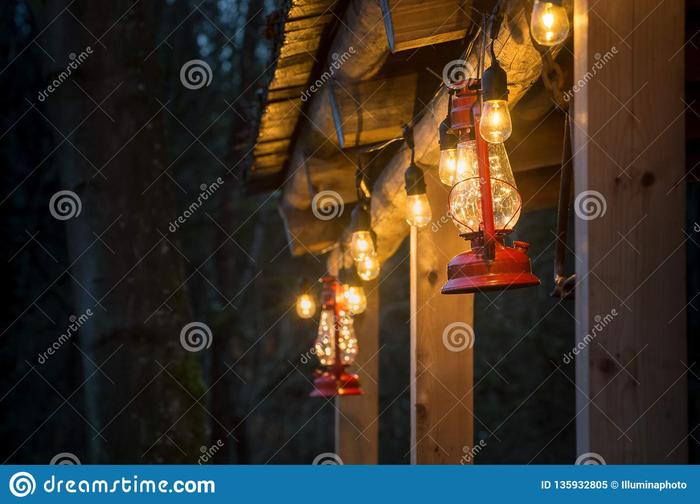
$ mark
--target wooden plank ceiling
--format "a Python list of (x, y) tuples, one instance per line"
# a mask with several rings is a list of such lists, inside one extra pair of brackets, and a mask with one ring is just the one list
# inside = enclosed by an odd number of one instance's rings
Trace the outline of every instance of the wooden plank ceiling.
[(336, 19), (335, 12), (341, 2), (334, 0), (295, 0), (288, 4), (286, 12), (282, 12), (277, 29), (278, 37), (282, 37), (272, 78), (267, 88), (266, 102), (260, 119), (254, 152), (254, 162), (249, 174), (250, 185), (265, 189), (272, 188), (253, 180), (258, 178), (263, 180), (281, 172), (288, 155), (290, 143), (301, 114), (303, 105), (302, 94), (306, 88), (314, 67), (321, 56), (319, 49), (324, 35)]
[[(379, 0), (351, 0), (343, 2), (298, 0), (289, 9), (278, 32), (283, 38), (261, 117), (252, 167), (248, 171), (248, 191), (257, 192), (281, 189), (280, 210), (284, 218), (292, 254), (322, 253), (343, 240), (350, 212), (356, 201), (355, 177), (359, 155), (366, 148), (401, 136), (401, 124), (414, 121), (416, 129), (417, 160), (430, 176), (437, 159), (437, 127), (448, 110), (441, 75), (446, 63), (464, 56), (465, 46), (476, 34), (471, 0), (389, 0), (389, 15), (383, 13)], [(509, 74), (512, 105), (531, 90), (514, 119), (519, 127), (511, 142), (514, 170), (531, 172), (558, 163), (562, 132), (560, 114), (547, 118), (553, 106), (549, 93), (538, 84), (541, 67), (539, 53), (532, 45), (527, 33), (530, 6), (527, 0), (509, 0), (501, 5), (505, 16), (496, 50)], [(372, 211), (382, 257), (390, 257), (408, 230), (403, 217), (403, 174), (409, 158), (405, 149), (391, 151), (371, 168), (370, 183), (373, 192)], [(341, 197), (347, 211), (334, 220), (319, 220), (312, 211), (312, 198), (321, 191), (334, 191)], [(531, 184), (523, 184), (526, 198), (542, 193), (536, 204), (549, 207), (556, 200), (556, 184), (547, 184), (546, 192)], [(308, 93), (309, 87), (331, 68), (333, 61), (347, 52), (352, 53), (315, 92)], [(534, 182), (556, 181), (556, 174), (550, 171), (537, 175)], [(387, 35), (387, 25), (393, 35), (393, 53)], [(488, 2), (480, 7), (489, 11), (494, 6)], [(475, 68), (473, 52), (470, 64)]]
[[(378, 74), (381, 68), (391, 74), (397, 74), (397, 66), (385, 65), (389, 52), (382, 13), (377, 0), (294, 0), (280, 16), (277, 32), (281, 38), (273, 76), (266, 89), (267, 93), (258, 127), (252, 165), (248, 171), (248, 187), (251, 192), (276, 190), (285, 180), (301, 124), (305, 121), (313, 123), (314, 149), (328, 147), (325, 142), (337, 139), (327, 96), (333, 86), (342, 116), (346, 146), (364, 145), (400, 135), (402, 121), (410, 119), (416, 97), (417, 73), (414, 67), (421, 62), (419, 58), (406, 63), (394, 80)], [(431, 3), (420, 0), (389, 0), (397, 52), (462, 39), (471, 23), (468, 7), (471, 1), (455, 0), (437, 0)], [(334, 73), (335, 85), (325, 83), (318, 97), (302, 100), (303, 93), (328, 69), (333, 57), (347, 51), (351, 46), (356, 60), (363, 59), (363, 64), (357, 61)], [(392, 94), (400, 98), (401, 108), (386, 98)], [(396, 86), (401, 86), (400, 93), (393, 93)]]

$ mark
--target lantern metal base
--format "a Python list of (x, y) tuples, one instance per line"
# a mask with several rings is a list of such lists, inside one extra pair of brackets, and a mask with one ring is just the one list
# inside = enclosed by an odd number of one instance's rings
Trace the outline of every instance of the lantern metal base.
[(313, 397), (328, 397), (352, 395), (360, 395), (363, 393), (360, 386), (358, 375), (349, 373), (343, 371), (338, 374), (331, 371), (325, 371), (318, 373), (314, 381), (314, 389), (309, 396)]
[(527, 250), (529, 243), (515, 241), (513, 247), (504, 246), (500, 241), (496, 241), (494, 258), (490, 260), (484, 257), (484, 249), (477, 239), (470, 251), (455, 256), (448, 265), (448, 281), (441, 290), (442, 294), (459, 294), (512, 289), (540, 285), (540, 280), (531, 272), (531, 265)]

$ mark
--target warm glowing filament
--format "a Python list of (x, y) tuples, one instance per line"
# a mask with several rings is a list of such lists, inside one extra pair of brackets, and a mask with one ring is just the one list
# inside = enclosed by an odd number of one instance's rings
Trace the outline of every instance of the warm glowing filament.
[(359, 349), (358, 346), (358, 341), (354, 329), (354, 323), (351, 314), (343, 310), (339, 311), (339, 323), (338, 346), (340, 353), (340, 360), (343, 365), (351, 365), (354, 361)]
[(421, 228), (430, 223), (432, 216), (431, 208), (426, 194), (424, 192), (423, 194), (407, 195), (407, 202), (406, 219), (409, 225)]
[(535, 0), (533, 7), (530, 24), (532, 35), (536, 42), (545, 46), (551, 46), (562, 43), (567, 37), (569, 30), (569, 22), (566, 10), (563, 6), (557, 3), (540, 0)]
[(308, 294), (302, 294), (297, 298), (296, 305), (296, 311), (298, 316), (303, 319), (308, 319), (314, 316), (316, 309), (316, 304), (312, 296)]
[(554, 16), (551, 11), (547, 11), (543, 14), (542, 18), (542, 22), (547, 29), (551, 29), (554, 23)]
[(375, 255), (367, 256), (363, 259), (355, 263), (358, 275), (362, 280), (367, 281), (377, 278), (380, 272), (380, 264), (377, 258), (375, 253)]
[(456, 182), (457, 164), (457, 149), (448, 149), (441, 151), (439, 163), (439, 177), (442, 183), (448, 186), (452, 186)]
[(328, 366), (334, 364), (335, 358), (335, 313), (333, 308), (328, 309), (324, 309), (321, 314), (317, 336), (315, 343), (315, 349), (316, 355), (321, 365)]
[(351, 249), (352, 256), (355, 261), (360, 261), (366, 257), (374, 254), (374, 246), (370, 231), (355, 231), (352, 236)]
[[(488, 144), (492, 202), (495, 228), (499, 230), (513, 229), (520, 215), (522, 201), (516, 187), (515, 181), (504, 144)], [(482, 220), (481, 194), (482, 186), (478, 171), (478, 166), (476, 162), (464, 177), (456, 183), (450, 195), (450, 214), (455, 224), (462, 233), (478, 231)], [(476, 142), (471, 141), (460, 144), (465, 152), (473, 151), (470, 155), (476, 156)]]
[(367, 304), (367, 298), (363, 287), (358, 286), (344, 285), (344, 295), (345, 305), (352, 315), (357, 315), (362, 313), (366, 310)]
[(489, 100), (484, 102), (480, 124), (480, 134), (488, 143), (503, 143), (509, 138), (512, 132), (512, 123), (507, 101), (505, 100)]

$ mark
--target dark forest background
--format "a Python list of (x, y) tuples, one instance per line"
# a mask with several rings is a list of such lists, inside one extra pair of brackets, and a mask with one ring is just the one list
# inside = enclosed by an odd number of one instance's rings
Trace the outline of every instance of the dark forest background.
[[(0, 149), (2, 188), (0, 195), (3, 296), (0, 332), (0, 461), (4, 463), (47, 463), (57, 454), (72, 454), (83, 463), (197, 463), (203, 452), (218, 446), (208, 463), (309, 463), (320, 453), (333, 451), (333, 403), (309, 397), (313, 364), (303, 360), (315, 336), (317, 320), (299, 321), (292, 308), (299, 277), (317, 278), (324, 272), (325, 257), (290, 258), (275, 193), (247, 195), (243, 168), (249, 158), (262, 89), (270, 75), (272, 43), (267, 21), (281, 6), (282, 0), (130, 0), (101, 1), (15, 0), (0, 4)], [(536, 291), (478, 298), (475, 357), (476, 441), (486, 441), (476, 463), (574, 463), (575, 451), (573, 364), (555, 372), (557, 360), (573, 345), (573, 305), (562, 304), (532, 330), (525, 342), (503, 360), (503, 351), (555, 305), (545, 286)], [(382, 268), (381, 313), (380, 463), (408, 463), (409, 443), (408, 251), (406, 245)], [(551, 276), (553, 209), (524, 215), (518, 229), (533, 243), (535, 273), (545, 280)], [(179, 339), (182, 327), (199, 320), (211, 328), (211, 347), (197, 353), (184, 350)], [(211, 83), (200, 89), (187, 89), (179, 78), (182, 65), (197, 58), (211, 67)], [(67, 189), (80, 197), (81, 213), (67, 220), (56, 219), (50, 210), (52, 196)], [(44, 363), (40, 357), (86, 309), (94, 314)], [(92, 52), (57, 89), (39, 101), (39, 94), (88, 46)], [(218, 177), (221, 187), (173, 233), (171, 225)]]

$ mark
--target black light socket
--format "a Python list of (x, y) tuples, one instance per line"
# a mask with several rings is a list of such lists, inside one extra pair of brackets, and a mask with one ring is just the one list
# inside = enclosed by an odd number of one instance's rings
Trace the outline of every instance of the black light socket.
[(458, 137), (452, 133), (449, 122), (449, 118), (447, 118), (439, 125), (439, 142), (440, 150), (443, 151), (451, 149), (456, 149), (458, 142)]
[(407, 169), (405, 173), (405, 186), (407, 195), (411, 195), (426, 194), (426, 187), (423, 170), (414, 163), (412, 162)]
[(355, 206), (352, 213), (351, 228), (354, 231), (369, 231), (371, 227), (371, 217), (368, 206), (361, 202)]
[(503, 68), (499, 64), (497, 59), (493, 58), (491, 66), (484, 71), (482, 80), (483, 98), (485, 101), (496, 100), (507, 100), (508, 96), (507, 78), (507, 74)]

